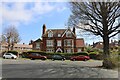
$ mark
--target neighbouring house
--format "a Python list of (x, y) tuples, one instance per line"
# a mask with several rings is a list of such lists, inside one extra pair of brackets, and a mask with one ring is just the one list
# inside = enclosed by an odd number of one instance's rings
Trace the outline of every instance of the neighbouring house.
[(103, 42), (98, 42), (94, 43), (93, 41), (93, 48), (103, 50)]
[(32, 49), (35, 50), (41, 50), (42, 46), (42, 40), (40, 38), (36, 40), (31, 42), (32, 46)]
[[(21, 52), (32, 50), (32, 45), (24, 44), (25, 43), (21, 44), (15, 44), (13, 48), (13, 50), (18, 51), (19, 53), (23, 53)], [(0, 53), (5, 52), (3, 51), (8, 51), (8, 45), (5, 41), (4, 43), (0, 43), (0, 51), (1, 49)]]
[[(119, 45), (118, 43), (120, 43), (118, 41), (114, 40), (115, 41), (111, 40), (110, 44), (109, 42), (110, 49), (117, 49)], [(93, 48), (99, 49), (103, 50), (103, 42), (95, 42), (97, 43), (93, 43)]]
[(34, 41), (33, 40), (32, 46), (33, 44), (33, 50), (39, 50), (47, 52), (55, 52), (70, 53), (79, 52), (84, 51), (85, 44), (84, 43), (84, 39), (82, 38), (77, 38), (75, 30), (75, 29), (74, 27), (72, 31), (70, 28), (64, 29), (48, 29), (47, 31), (46, 26), (44, 23), (43, 28), (42, 39), (38, 39)]

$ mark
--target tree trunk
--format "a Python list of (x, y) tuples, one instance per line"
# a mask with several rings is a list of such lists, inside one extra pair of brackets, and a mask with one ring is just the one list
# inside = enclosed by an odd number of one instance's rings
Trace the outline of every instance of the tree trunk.
[(110, 57), (109, 44), (109, 37), (108, 36), (104, 36), (103, 39), (103, 59), (104, 57), (103, 63), (103, 67), (108, 68), (106, 69), (111, 69), (115, 66), (114, 65), (111, 60)]
[(12, 43), (11, 48), (12, 51), (14, 47), (14, 43)]
[(8, 48), (8, 52), (10, 49), (10, 44), (8, 44), (8, 47), (7, 45)]
[(110, 37), (106, 36), (104, 37), (103, 38), (103, 46), (104, 58), (106, 58), (110, 57), (109, 48), (109, 38)]

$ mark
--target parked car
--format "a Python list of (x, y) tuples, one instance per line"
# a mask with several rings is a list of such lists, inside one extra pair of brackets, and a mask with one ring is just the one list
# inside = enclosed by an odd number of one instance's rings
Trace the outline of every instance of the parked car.
[(74, 56), (69, 59), (73, 61), (79, 60), (77, 61), (86, 61), (90, 59), (90, 57), (88, 56), (80, 55), (78, 56)]
[(11, 53), (5, 53), (3, 56), (4, 59), (7, 59), (5, 58), (10, 59), (17, 59), (17, 56)]
[(52, 58), (53, 62), (55, 60), (60, 60), (64, 61), (65, 59), (65, 57), (60, 55), (53, 55)]
[(48, 58), (45, 56), (43, 56), (37, 53), (32, 53), (27, 56), (32, 60), (38, 59), (45, 60)]

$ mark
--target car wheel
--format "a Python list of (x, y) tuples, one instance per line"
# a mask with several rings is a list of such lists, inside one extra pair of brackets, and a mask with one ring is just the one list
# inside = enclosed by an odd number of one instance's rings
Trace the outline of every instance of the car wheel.
[(5, 59), (5, 57), (2, 58)]
[(84, 59), (84, 61), (87, 61), (87, 59)]
[(33, 58), (31, 58), (31, 60), (36, 60)]
[(14, 57), (10, 58), (13, 59), (14, 59)]
[(46, 58), (42, 58), (42, 60), (46, 60)]
[(54, 61), (54, 59), (51, 60)]
[(72, 60), (75, 61), (75, 59)]

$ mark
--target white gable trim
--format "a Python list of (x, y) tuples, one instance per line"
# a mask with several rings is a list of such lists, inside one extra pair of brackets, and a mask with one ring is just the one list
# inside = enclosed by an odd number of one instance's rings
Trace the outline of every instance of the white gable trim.
[(57, 52), (59, 51), (63, 52), (59, 47), (56, 51)]
[(48, 33), (52, 32), (53, 33), (51, 30), (48, 30)]
[[(62, 36), (63, 37), (68, 31), (68, 29), (67, 29)], [(70, 31), (75, 37), (75, 34), (70, 30)]]

